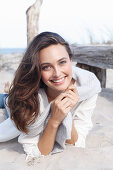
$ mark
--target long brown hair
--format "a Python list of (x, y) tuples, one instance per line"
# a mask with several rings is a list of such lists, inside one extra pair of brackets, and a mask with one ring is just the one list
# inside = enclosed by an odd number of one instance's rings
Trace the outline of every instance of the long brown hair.
[(50, 32), (43, 32), (41, 33), (35, 37), (28, 47), (18, 68), (15, 74), (15, 77), (12, 83), (8, 96), (8, 105), (10, 109), (11, 117), (11, 118), (15, 123), (18, 129), (26, 133), (28, 133), (28, 131), (27, 126), (35, 122), (36, 119), (39, 113), (40, 108), (40, 104), (39, 100), (38, 93), (39, 88), (43, 88), (46, 86), (45, 85), (41, 79), (41, 75), (40, 64), (38, 58), (38, 53), (43, 49), (53, 44), (60, 44), (64, 46), (70, 57), (70, 59), (72, 55), (71, 52), (69, 45), (61, 36), (56, 33)]

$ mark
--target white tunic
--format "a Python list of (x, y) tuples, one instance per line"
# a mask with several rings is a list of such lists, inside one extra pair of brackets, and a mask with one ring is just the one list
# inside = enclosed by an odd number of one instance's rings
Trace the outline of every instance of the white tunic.
[[(72, 113), (72, 117), (74, 121), (74, 125), (77, 131), (78, 135), (78, 139), (74, 146), (76, 147), (80, 147), (85, 148), (85, 143), (86, 137), (88, 134), (88, 133), (92, 128), (92, 122), (91, 118), (95, 107), (96, 106), (97, 94), (92, 97), (91, 98), (81, 102), (78, 107), (74, 109)], [(38, 148), (38, 143), (40, 138), (40, 134), (34, 137), (30, 137), (30, 136), (22, 132), (18, 139), (19, 143), (21, 143), (23, 146), (25, 152), (28, 156), (33, 157), (38, 157), (42, 156)]]
[[(95, 107), (98, 94), (101, 90), (100, 85), (100, 83), (94, 74), (88, 71), (75, 67), (73, 67), (72, 70), (73, 71), (72, 75), (75, 80), (75, 85), (78, 91), (80, 98), (79, 102), (78, 103), (73, 109), (71, 113), (72, 114), (72, 118), (74, 121), (74, 125), (78, 133), (78, 139), (76, 143), (75, 142), (75, 147), (85, 147), (85, 139), (92, 127), (92, 122), (91, 118)], [(9, 117), (7, 120), (0, 124), (0, 142), (6, 141), (16, 137), (19, 136), (18, 141), (18, 142), (22, 144), (25, 152), (28, 156), (33, 157), (40, 157), (41, 155), (37, 145), (40, 138), (40, 136), (44, 129), (43, 128), (43, 121), (42, 121), (45, 115), (46, 108), (49, 104), (48, 103), (47, 97), (43, 88), (39, 90), (40, 106), (40, 116), (37, 118), (35, 123), (29, 128), (30, 132), (29, 134), (26, 134), (17, 130), (17, 129)], [(36, 129), (36, 123), (40, 124), (39, 128)], [(9, 111), (10, 116), (10, 112), (7, 107), (7, 111)], [(38, 134), (33, 134), (33, 132), (35, 132)]]

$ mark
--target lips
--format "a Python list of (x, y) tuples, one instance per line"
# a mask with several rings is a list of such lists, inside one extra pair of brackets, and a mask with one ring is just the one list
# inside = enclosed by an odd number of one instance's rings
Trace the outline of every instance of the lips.
[(62, 78), (53, 80), (50, 81), (55, 84), (60, 84), (64, 83), (65, 79), (65, 77)]
[(64, 76), (63, 78), (55, 80), (53, 80), (51, 81), (55, 83), (62, 82), (64, 80)]

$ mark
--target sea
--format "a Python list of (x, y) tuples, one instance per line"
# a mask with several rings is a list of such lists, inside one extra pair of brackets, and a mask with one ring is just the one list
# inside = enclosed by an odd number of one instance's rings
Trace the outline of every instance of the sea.
[(0, 53), (1, 55), (8, 54), (18, 53), (22, 53), (25, 52), (25, 48), (0, 48)]

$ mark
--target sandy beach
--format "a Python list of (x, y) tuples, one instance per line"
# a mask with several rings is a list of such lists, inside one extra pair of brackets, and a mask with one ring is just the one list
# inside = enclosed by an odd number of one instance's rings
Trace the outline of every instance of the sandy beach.
[[(87, 137), (86, 142), (86, 148), (84, 149), (80, 148), (76, 148), (72, 146), (67, 146), (65, 150), (63, 152), (52, 155), (42, 158), (39, 160), (35, 160), (31, 164), (31, 162), (27, 163), (25, 159), (27, 157), (26, 156), (21, 145), (17, 142), (17, 138), (9, 141), (8, 142), (0, 143), (0, 170), (56, 170), (113, 170), (113, 70), (108, 69), (110, 70), (107, 70), (107, 88), (103, 89), (99, 96), (97, 100), (97, 104), (92, 118), (93, 124), (93, 129), (92, 129)], [(4, 60), (4, 56), (0, 56), (0, 89), (0, 93), (4, 93), (4, 86), (7, 81), (11, 82), (13, 78), (14, 73), (21, 59), (21, 54), (14, 54), (12, 55), (6, 55)], [(4, 110), (0, 109), (0, 122), (1, 122), (5, 119)]]

